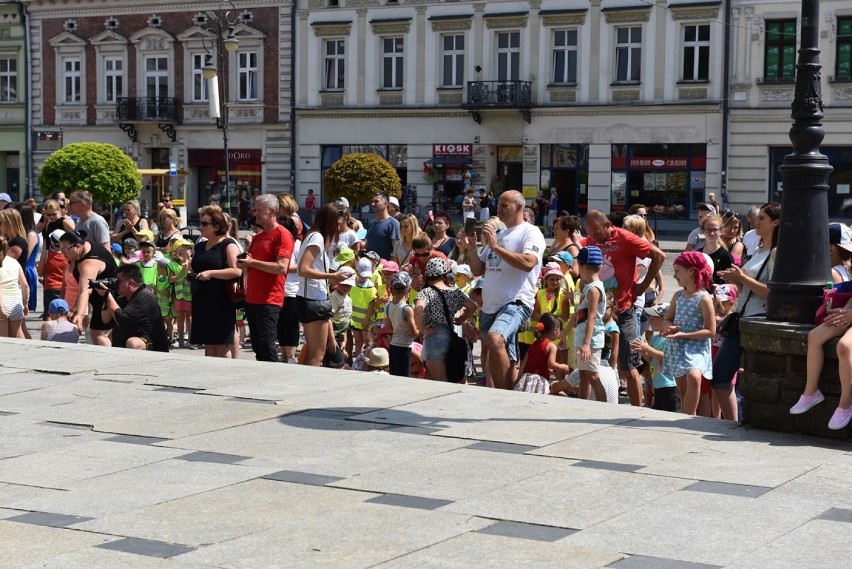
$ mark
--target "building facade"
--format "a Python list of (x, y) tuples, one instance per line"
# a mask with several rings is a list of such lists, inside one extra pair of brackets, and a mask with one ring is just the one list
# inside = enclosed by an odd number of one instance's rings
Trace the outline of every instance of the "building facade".
[(539, 191), (558, 190), (560, 209), (582, 213), (590, 209), (619, 210), (639, 202), (653, 207), (663, 219), (680, 220), (694, 217), (693, 206), (721, 188), (721, 158), (724, 32), (722, 4), (716, 1), (651, 3), (640, 0), (563, 1), (549, 0), (440, 3), (424, 0), (298, 0), (296, 23), (296, 175), (299, 195), (322, 192), (322, 174), (341, 154), (365, 150), (378, 152), (396, 166), (405, 184), (416, 186), (419, 203), (455, 209), (466, 186), (521, 190), (531, 199)]
[[(282, 2), (250, 0), (235, 3), (237, 9), (226, 15), (218, 2), (191, 2), (95, 0), (82, 4), (63, 4), (42, 0), (25, 0), (30, 17), (33, 85), (32, 100), (34, 155), (37, 168), (53, 150), (70, 143), (84, 141), (110, 142), (124, 149), (144, 173), (142, 198), (153, 204), (162, 191), (170, 190), (191, 212), (218, 191), (224, 202), (235, 203), (240, 192), (289, 190), (291, 155), (290, 117), (291, 61), (291, 6)], [(211, 83), (204, 79), (205, 67), (216, 67), (228, 120), (228, 161), (224, 151), (223, 131), (211, 113)], [(220, 59), (215, 39), (216, 20), (221, 17), (225, 34), (239, 40), (234, 52), (223, 50)], [(186, 176), (168, 176), (172, 164)], [(230, 191), (225, 184), (226, 165), (230, 170)]]
[(28, 154), (26, 117), (27, 113), (26, 103), (28, 95), (25, 71), (26, 49), (25, 28), (23, 24), (23, 12), (20, 3), (0, 3), (0, 193), (8, 193), (15, 201), (26, 198), (27, 178), (26, 162)]
[[(732, 10), (730, 124), (730, 156), (728, 182), (730, 194), (743, 204), (760, 204), (770, 200), (780, 201), (783, 187), (778, 168), (793, 149), (788, 134), (792, 123), (790, 106), (793, 100), (800, 27), (800, 2), (773, 2), (735, 1)], [(821, 83), (825, 115), (824, 126), (826, 133), (821, 150), (828, 156), (834, 171), (830, 178), (829, 213), (832, 218), (852, 218), (852, 56), (852, 5), (838, 0), (824, 0), (821, 4), (819, 45), (822, 68)]]

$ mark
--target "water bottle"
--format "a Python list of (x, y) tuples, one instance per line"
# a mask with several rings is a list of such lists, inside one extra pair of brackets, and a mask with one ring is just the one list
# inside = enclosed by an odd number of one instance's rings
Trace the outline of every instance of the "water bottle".
[(832, 307), (833, 282), (827, 281), (825, 284), (823, 293), (824, 297), (824, 302), (826, 307), (826, 311), (830, 310)]

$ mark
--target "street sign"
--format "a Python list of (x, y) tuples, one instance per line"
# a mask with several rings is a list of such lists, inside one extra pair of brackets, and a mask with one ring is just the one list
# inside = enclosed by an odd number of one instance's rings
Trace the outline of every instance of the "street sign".
[(176, 162), (170, 162), (170, 165), (169, 174), (174, 177), (177, 176), (177, 166)]

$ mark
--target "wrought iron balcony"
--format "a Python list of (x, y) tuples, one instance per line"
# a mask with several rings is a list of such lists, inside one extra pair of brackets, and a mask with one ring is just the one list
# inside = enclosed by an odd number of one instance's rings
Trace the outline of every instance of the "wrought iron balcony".
[(178, 100), (170, 97), (150, 97), (128, 98), (124, 97), (117, 100), (117, 120), (122, 123), (139, 122), (178, 123)]
[(513, 80), (511, 81), (471, 81), (467, 83), (467, 98), (462, 108), (469, 109), (476, 122), (481, 122), (481, 115), (478, 110), (485, 109), (519, 109), (526, 121), (530, 123), (530, 115), (529, 111), (532, 107), (532, 82)]

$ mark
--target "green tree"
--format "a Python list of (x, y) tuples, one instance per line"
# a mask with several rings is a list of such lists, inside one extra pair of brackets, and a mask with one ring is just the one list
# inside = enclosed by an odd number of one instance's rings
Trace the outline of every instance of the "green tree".
[(59, 190), (68, 194), (76, 190), (85, 190), (91, 193), (95, 202), (102, 204), (121, 203), (131, 199), (138, 199), (142, 188), (142, 178), (133, 160), (115, 145), (91, 142), (69, 144), (50, 155), (40, 170), (39, 187), (44, 196)]
[(380, 156), (370, 153), (354, 153), (343, 156), (328, 169), (324, 177), (324, 190), (326, 199), (334, 200), (340, 197), (345, 197), (352, 203), (369, 203), (372, 197), (378, 192), (385, 192), (390, 196), (400, 197), (402, 189), (400, 179), (394, 167)]

